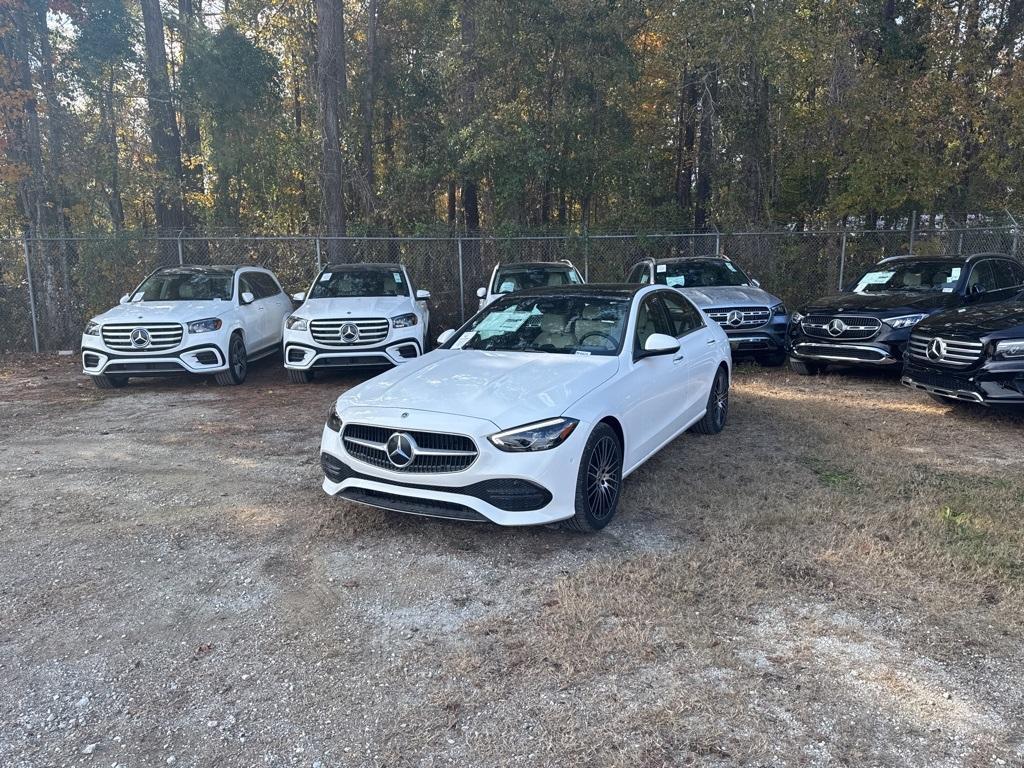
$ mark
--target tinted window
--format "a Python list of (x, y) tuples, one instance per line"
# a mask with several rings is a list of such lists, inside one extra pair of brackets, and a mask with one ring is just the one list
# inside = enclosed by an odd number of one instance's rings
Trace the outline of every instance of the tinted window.
[(492, 292), (498, 294), (507, 294), (522, 290), (547, 286), (558, 286), (572, 284), (578, 284), (582, 282), (575, 270), (570, 267), (510, 267), (497, 270), (493, 283)]
[(647, 284), (650, 282), (649, 267), (646, 263), (635, 266), (631, 272), (628, 282), (632, 283)]
[(994, 290), (1003, 290), (1014, 287), (1019, 284), (1014, 273), (1011, 262), (1004, 260), (993, 260), (992, 265), (994, 280)]
[(967, 291), (970, 293), (980, 293), (995, 290), (996, 282), (996, 278), (992, 268), (992, 264), (991, 260), (984, 260), (978, 262), (974, 265), (967, 283)]
[(661, 304), (656, 296), (649, 296), (642, 303), (638, 311), (637, 318), (635, 338), (636, 349), (642, 350), (648, 338), (655, 333), (660, 333), (672, 336), (676, 335), (670, 326)]
[(186, 269), (163, 270), (147, 278), (138, 288), (132, 296), (132, 301), (178, 301), (201, 300), (229, 300), (232, 296), (232, 274), (228, 272), (199, 271)]
[(906, 292), (953, 292), (958, 284), (964, 267), (963, 263), (950, 260), (916, 260), (879, 264), (862, 276), (852, 291), (856, 293)]
[(266, 298), (275, 296), (282, 292), (272, 276), (265, 273), (249, 273), (248, 277), (253, 285), (258, 289), (257, 298)]
[(254, 273), (248, 272), (240, 274), (239, 283), (239, 293), (240, 297), (247, 292), (251, 293), (257, 301), (260, 297), (259, 289), (253, 279)]
[(1010, 265), (1011, 271), (1014, 277), (1014, 282), (1015, 286), (1024, 286), (1024, 266), (1016, 262), (1008, 262)]
[(684, 297), (665, 293), (660, 296), (663, 302), (674, 330), (669, 334), (679, 338), (704, 326), (704, 322), (700, 312)]
[(351, 268), (327, 270), (320, 274), (309, 295), (310, 299), (327, 298), (345, 298), (391, 296), (409, 296), (409, 287), (401, 270), (358, 267)]
[(662, 263), (655, 266), (655, 283), (675, 287), (742, 286), (750, 285), (749, 278), (735, 265), (723, 259), (703, 259), (697, 258), (682, 261)]

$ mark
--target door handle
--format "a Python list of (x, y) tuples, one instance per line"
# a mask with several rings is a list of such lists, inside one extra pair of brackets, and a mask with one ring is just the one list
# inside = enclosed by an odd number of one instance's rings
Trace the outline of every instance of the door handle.
[(718, 342), (716, 340), (712, 338), (713, 339), (708, 339), (706, 342), (707, 345), (714, 345)]
[(685, 354), (680, 354), (674, 357), (673, 358), (673, 362), (677, 362), (681, 361), (685, 358)]

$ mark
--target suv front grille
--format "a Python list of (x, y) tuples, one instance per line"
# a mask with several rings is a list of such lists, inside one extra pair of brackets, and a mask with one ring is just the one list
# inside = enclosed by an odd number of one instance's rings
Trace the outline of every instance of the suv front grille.
[(383, 341), (388, 335), (390, 324), (389, 320), (385, 318), (358, 318), (356, 319), (315, 319), (310, 322), (310, 332), (315, 342), (327, 346), (361, 346), (377, 344)]
[(706, 310), (706, 314), (726, 330), (747, 330), (761, 327), (768, 323), (771, 318), (771, 309), (767, 307), (751, 307), (714, 308)]
[(881, 322), (878, 318), (863, 316), (829, 315), (813, 314), (804, 318), (801, 323), (801, 328), (806, 335), (817, 338), (844, 340), (865, 340), (870, 339), (877, 335), (881, 327)]
[(135, 352), (143, 354), (173, 349), (181, 343), (183, 335), (183, 326), (178, 323), (114, 323), (102, 325), (102, 337), (105, 344), (110, 349), (123, 352)]
[(982, 357), (984, 346), (982, 342), (935, 337), (915, 332), (911, 337), (909, 348), (911, 358), (925, 363), (934, 364), (957, 368), (967, 368), (978, 362)]
[[(468, 436), (443, 433), (405, 430), (358, 424), (345, 424), (342, 435), (343, 443), (347, 452), (354, 458), (376, 467), (398, 472), (421, 473), (445, 473), (462, 471), (472, 465), (478, 454), (475, 443)], [(396, 466), (388, 457), (387, 444), (392, 435), (397, 433), (407, 435), (414, 441), (412, 462), (405, 466)]]

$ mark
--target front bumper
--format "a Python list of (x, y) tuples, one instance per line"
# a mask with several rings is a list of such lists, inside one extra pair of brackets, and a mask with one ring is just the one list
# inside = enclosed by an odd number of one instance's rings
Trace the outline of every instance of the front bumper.
[(472, 465), (462, 471), (439, 473), (414, 473), (385, 469), (367, 463), (348, 453), (342, 442), (341, 433), (324, 428), (321, 443), (321, 463), (325, 474), (323, 488), (328, 494), (371, 506), (413, 514), (461, 520), (487, 521), (504, 526), (542, 525), (574, 516), (576, 481), (581, 454), (592, 425), (581, 423), (565, 443), (551, 450), (532, 453), (506, 453), (495, 448), (486, 438), (499, 430), (492, 422), (431, 412), (414, 412), (411, 418), (403, 418), (401, 409), (375, 408), (344, 412), (341, 417), (344, 423), (370, 424), (400, 431), (433, 431), (467, 435), (476, 443), (478, 454)]
[(1017, 406), (1024, 405), (1024, 365), (1017, 363), (989, 363), (976, 371), (966, 372), (908, 362), (904, 368), (901, 383), (910, 388), (947, 398), (990, 406), (1009, 405)]
[(83, 373), (88, 375), (155, 376), (186, 373), (197, 374), (208, 374), (220, 372), (228, 368), (226, 353), (215, 343), (200, 344), (182, 349), (163, 351), (151, 354), (140, 353), (126, 354), (109, 350), (93, 336), (83, 337), (81, 355)]
[(423, 355), (423, 349), (420, 339), (416, 336), (399, 337), (387, 340), (383, 345), (365, 346), (328, 347), (317, 344), (308, 333), (284, 331), (284, 366), (289, 369), (304, 371), (322, 369), (395, 366)]
[(726, 333), (733, 354), (737, 356), (748, 355), (769, 354), (785, 351), (787, 325), (789, 320), (785, 317), (773, 319), (770, 323), (758, 329), (733, 331), (725, 326), (721, 326)]
[(873, 338), (860, 340), (830, 339), (805, 334), (798, 328), (791, 328), (787, 344), (787, 350), (790, 356), (796, 360), (849, 365), (884, 367), (902, 364), (910, 336), (911, 329), (891, 329), (883, 324), (882, 329)]

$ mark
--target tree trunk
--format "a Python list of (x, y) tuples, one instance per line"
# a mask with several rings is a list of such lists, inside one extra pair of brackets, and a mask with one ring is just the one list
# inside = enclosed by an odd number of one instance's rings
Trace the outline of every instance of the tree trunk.
[(376, 203), (376, 183), (374, 166), (373, 133), (375, 114), (375, 86), (377, 63), (377, 34), (380, 9), (378, 0), (369, 0), (367, 9), (366, 76), (363, 100), (362, 153), (363, 175), (363, 208), (367, 225), (371, 226)]
[(718, 87), (718, 74), (716, 68), (705, 73), (702, 93), (700, 100), (700, 132), (698, 144), (696, 199), (694, 210), (694, 230), (701, 231), (707, 229), (709, 222), (709, 210), (712, 198), (712, 182), (714, 147), (715, 113)]
[[(202, 195), (204, 191), (204, 169), (202, 161), (202, 153), (199, 115), (196, 110), (188, 106), (183, 106), (182, 111), (184, 170), (184, 186), (186, 194)], [(202, 23), (201, 0), (178, 0), (180, 26), (182, 67), (184, 68), (193, 51), (195, 26)]]
[(172, 103), (165, 47), (165, 38), (159, 0), (140, 0), (141, 4), (145, 38), (145, 56), (150, 139), (160, 178), (154, 190), (154, 207), (157, 229), (165, 233), (181, 230), (184, 225), (184, 206), (182, 194), (181, 138)]
[(698, 92), (695, 78), (684, 69), (681, 82), (679, 107), (676, 164), (676, 200), (680, 211), (685, 215), (689, 214), (693, 201), (692, 197), (693, 175), (693, 154), (696, 136), (695, 119), (698, 100)]
[[(460, 0), (458, 13), (460, 26), (462, 77), (460, 88), (460, 121), (463, 128), (474, 119), (478, 74), (476, 55), (477, 40), (476, 11), (476, 0)], [(464, 177), (462, 183), (462, 201), (466, 231), (471, 234), (479, 233), (480, 219), (477, 179)]]
[[(342, 0), (316, 0), (317, 30), (317, 84), (320, 106), (322, 153), (322, 190), (327, 236), (340, 238), (346, 234), (346, 216), (344, 200), (344, 171), (340, 137), (340, 116), (346, 89), (343, 4)], [(338, 241), (328, 240), (327, 245), (330, 258), (336, 261), (341, 251)]]
[(103, 128), (104, 142), (106, 144), (109, 166), (107, 183), (108, 189), (108, 208), (114, 230), (119, 233), (125, 226), (124, 210), (120, 185), (119, 170), (119, 150), (116, 129), (117, 121), (114, 100), (114, 76), (112, 72), (105, 87), (101, 103), (101, 120)]

